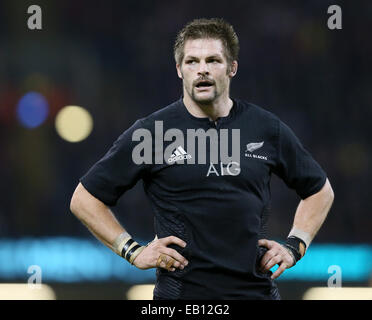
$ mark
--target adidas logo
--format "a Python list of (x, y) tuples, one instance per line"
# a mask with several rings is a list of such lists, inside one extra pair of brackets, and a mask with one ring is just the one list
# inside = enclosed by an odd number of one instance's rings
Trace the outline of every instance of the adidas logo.
[(177, 161), (191, 159), (191, 155), (187, 154), (187, 153), (180, 145), (179, 148), (178, 146), (174, 152), (173, 152), (171, 156), (168, 160), (169, 163), (172, 163)]

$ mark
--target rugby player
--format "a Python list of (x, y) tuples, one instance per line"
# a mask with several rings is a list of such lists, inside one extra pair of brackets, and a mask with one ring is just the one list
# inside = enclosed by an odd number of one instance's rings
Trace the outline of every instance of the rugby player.
[[(274, 280), (303, 257), (325, 219), (332, 204), (334, 195), (326, 173), (303, 146), (291, 129), (272, 113), (258, 106), (230, 96), (230, 84), (238, 69), (239, 41), (233, 27), (222, 18), (192, 20), (178, 33), (174, 47), (177, 75), (182, 80), (183, 94), (180, 99), (139, 120), (123, 132), (107, 153), (81, 178), (71, 200), (71, 210), (98, 239), (118, 254), (140, 269), (157, 268), (154, 299), (281, 299)], [(145, 246), (140, 246), (118, 221), (110, 209), (126, 191), (134, 186), (139, 180), (143, 181), (145, 191), (153, 207), (156, 238)], [(294, 222), (283, 244), (267, 239), (266, 231), (270, 200), (270, 177), (275, 174), (301, 198), (294, 216), (287, 218)], [(273, 274), (270, 270), (275, 265), (279, 266)]]

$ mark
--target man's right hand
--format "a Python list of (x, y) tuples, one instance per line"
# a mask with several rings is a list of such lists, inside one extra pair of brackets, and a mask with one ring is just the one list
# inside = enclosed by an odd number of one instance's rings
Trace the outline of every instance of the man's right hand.
[(137, 268), (142, 269), (147, 269), (156, 267), (160, 267), (168, 270), (169, 271), (175, 271), (176, 268), (183, 269), (187, 266), (188, 262), (184, 257), (175, 250), (167, 247), (167, 246), (171, 244), (175, 244), (183, 248), (186, 246), (186, 243), (182, 240), (174, 236), (169, 236), (169, 237), (158, 239), (156, 239), (147, 245), (142, 251), (135, 259), (133, 263)]

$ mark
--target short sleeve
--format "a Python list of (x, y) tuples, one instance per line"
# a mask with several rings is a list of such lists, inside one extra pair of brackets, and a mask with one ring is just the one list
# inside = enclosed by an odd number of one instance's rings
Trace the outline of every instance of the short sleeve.
[(96, 163), (89, 170), (80, 180), (83, 186), (95, 197), (107, 205), (111, 206), (115, 205), (124, 192), (133, 187), (144, 175), (148, 167), (144, 164), (135, 164), (132, 159), (132, 151), (134, 147), (134, 143), (132, 140), (132, 135), (135, 130), (141, 128), (142, 120), (138, 120), (117, 139), (107, 153)]
[(284, 181), (289, 188), (294, 189), (301, 198), (304, 199), (316, 193), (321, 190), (325, 183), (327, 178), (326, 174), (320, 166), (303, 146), (291, 129), (285, 124), (279, 120), (278, 141), (278, 156), (276, 166), (273, 171)]

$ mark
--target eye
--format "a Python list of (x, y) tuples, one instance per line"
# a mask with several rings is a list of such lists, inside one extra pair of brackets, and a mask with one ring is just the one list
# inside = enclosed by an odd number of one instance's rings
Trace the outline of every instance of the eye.
[(189, 64), (194, 64), (197, 62), (194, 60), (188, 60), (184, 63)]

